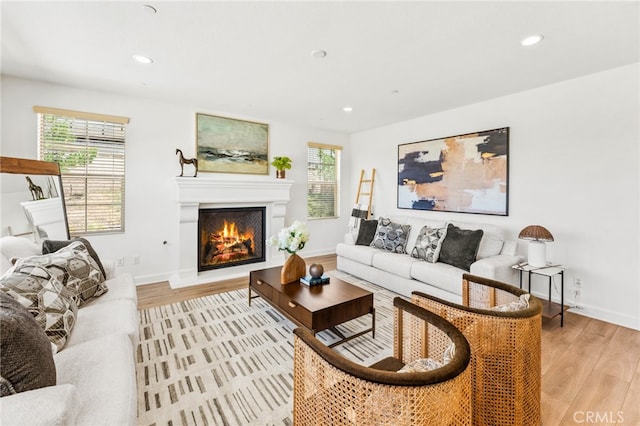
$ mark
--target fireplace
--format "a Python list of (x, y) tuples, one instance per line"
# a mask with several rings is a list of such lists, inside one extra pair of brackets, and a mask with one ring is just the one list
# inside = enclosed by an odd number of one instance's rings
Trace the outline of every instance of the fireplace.
[(260, 262), (265, 262), (265, 245), (266, 241), (265, 232), (265, 207), (239, 207), (235, 208), (213, 208), (199, 209), (198, 226), (198, 272), (203, 271)]
[[(268, 177), (258, 177), (251, 175), (233, 175), (217, 174), (213, 178), (204, 173), (202, 177), (176, 177), (178, 216), (176, 225), (177, 273), (169, 277), (171, 288), (178, 288), (239, 278), (248, 276), (249, 272), (258, 268), (265, 268), (282, 265), (285, 260), (284, 253), (266, 244), (264, 251), (265, 261), (200, 271), (198, 267), (200, 257), (199, 250), (200, 233), (198, 228), (199, 210), (206, 209), (244, 208), (257, 206), (266, 208), (263, 236), (273, 235), (285, 226), (286, 213), (293, 181)], [(155, 281), (162, 281), (160, 275)]]

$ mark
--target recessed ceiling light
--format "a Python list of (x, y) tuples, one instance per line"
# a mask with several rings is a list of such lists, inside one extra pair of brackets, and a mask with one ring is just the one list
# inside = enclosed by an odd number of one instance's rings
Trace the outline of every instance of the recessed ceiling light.
[(394, 94), (394, 95), (399, 93), (399, 90), (392, 90), (392, 92), (390, 93)]
[(327, 52), (323, 50), (319, 49), (317, 50), (313, 50), (311, 53), (312, 56), (316, 58), (323, 58), (327, 56)]
[(153, 59), (149, 57), (141, 55), (132, 55), (133, 59), (140, 63), (145, 64), (149, 64), (153, 63)]
[(343, 111), (348, 112), (352, 112), (353, 110), (353, 108), (349, 106), (345, 106), (343, 109)]
[(522, 47), (523, 46), (532, 46), (542, 41), (544, 37), (540, 34), (537, 34), (526, 37), (521, 42)]

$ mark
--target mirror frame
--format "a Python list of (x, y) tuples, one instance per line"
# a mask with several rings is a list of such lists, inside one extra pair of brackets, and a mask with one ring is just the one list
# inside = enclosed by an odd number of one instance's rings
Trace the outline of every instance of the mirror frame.
[(59, 183), (59, 195), (61, 199), (66, 229), (66, 237), (68, 241), (70, 239), (69, 226), (67, 217), (65, 200), (59, 164), (55, 162), (51, 162), (11, 157), (0, 156), (0, 173), (20, 174), (43, 175), (57, 176)]

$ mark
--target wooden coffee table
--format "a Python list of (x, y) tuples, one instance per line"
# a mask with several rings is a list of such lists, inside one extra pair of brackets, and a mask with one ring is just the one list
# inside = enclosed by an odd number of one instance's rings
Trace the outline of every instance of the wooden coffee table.
[[(371, 331), (375, 339), (375, 312), (373, 298), (373, 293), (344, 281), (330, 274), (330, 284), (309, 287), (298, 282), (289, 283), (284, 285), (280, 284), (280, 267), (271, 268), (252, 271), (250, 277), (248, 296), (250, 305), (253, 298), (260, 296), (291, 321), (298, 325), (306, 328), (315, 334), (323, 330), (330, 329), (342, 339), (328, 346), (332, 347), (341, 344)], [(372, 317), (372, 327), (347, 337), (335, 328), (337, 325), (370, 313)], [(256, 292), (258, 296), (252, 296), (252, 292)]]

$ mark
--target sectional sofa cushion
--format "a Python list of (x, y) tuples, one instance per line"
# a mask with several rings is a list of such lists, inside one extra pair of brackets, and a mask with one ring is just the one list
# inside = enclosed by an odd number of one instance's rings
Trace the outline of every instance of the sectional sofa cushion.
[(446, 236), (441, 246), (439, 261), (457, 267), (468, 272), (472, 263), (475, 262), (479, 247), (483, 234), (483, 230), (464, 230), (450, 223), (447, 228)]
[(404, 225), (393, 222), (388, 218), (380, 217), (378, 221), (377, 228), (373, 240), (369, 246), (397, 253), (405, 253), (407, 241), (411, 227), (410, 225)]
[(378, 222), (377, 220), (361, 220), (358, 232), (358, 235), (355, 244), (360, 245), (369, 246), (371, 243), (375, 234), (377, 228)]
[(68, 289), (61, 284), (54, 275), (42, 266), (34, 265), (16, 265), (0, 278), (0, 290), (5, 292), (28, 310), (58, 351), (63, 348), (75, 324), (77, 312), (77, 306)]
[(36, 265), (44, 267), (66, 287), (70, 290), (73, 298), (77, 305), (81, 306), (87, 301), (100, 296), (105, 293), (108, 289), (104, 282), (104, 276), (97, 264), (90, 255), (84, 243), (79, 241), (75, 241), (55, 252), (49, 254), (18, 259), (15, 266), (30, 265)]
[(409, 256), (398, 256), (397, 254), (378, 250), (378, 252), (374, 254), (373, 259), (372, 266), (382, 271), (388, 272), (394, 275), (402, 277), (407, 279), (411, 279), (411, 271), (413, 264), (422, 262), (420, 260)]
[(435, 263), (438, 259), (441, 248), (441, 245), (446, 235), (446, 228), (432, 228), (428, 226), (423, 226), (416, 240), (415, 246), (411, 252), (411, 256), (417, 258), (425, 260), (431, 263)]
[(49, 340), (28, 310), (4, 291), (0, 291), (0, 381), (1, 397), (17, 393), (49, 386), (54, 386), (56, 382), (56, 371)]

